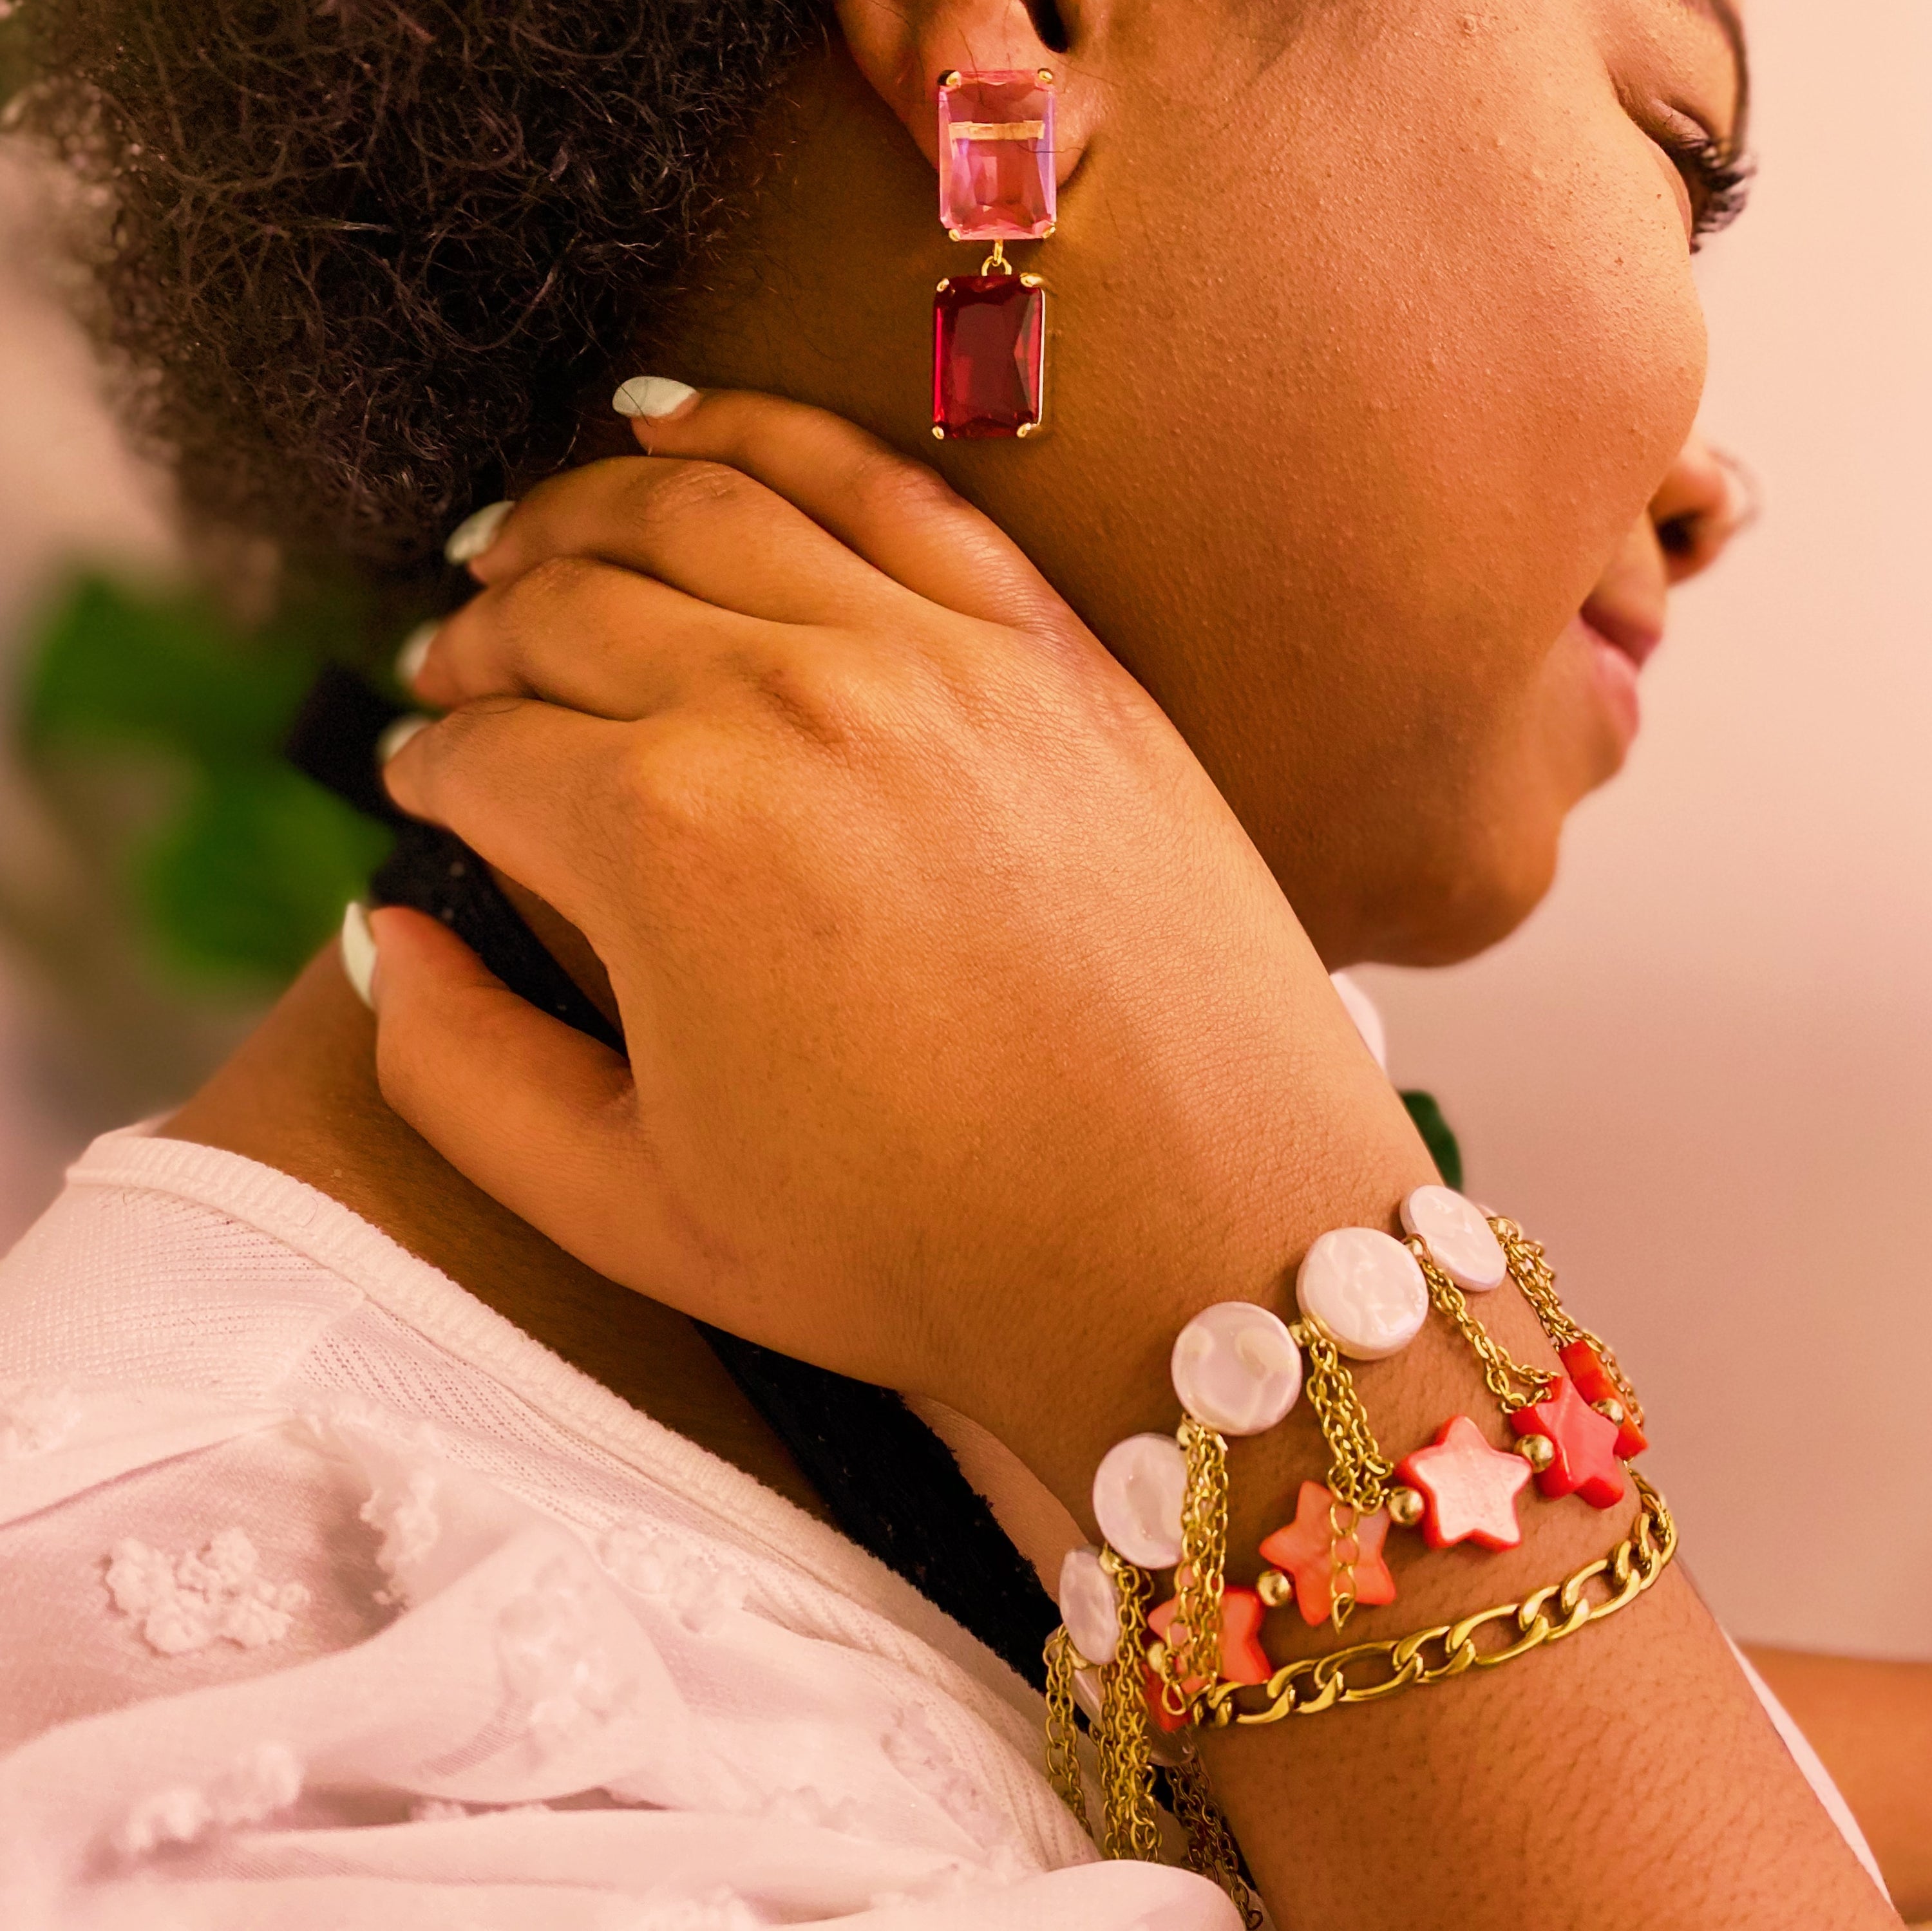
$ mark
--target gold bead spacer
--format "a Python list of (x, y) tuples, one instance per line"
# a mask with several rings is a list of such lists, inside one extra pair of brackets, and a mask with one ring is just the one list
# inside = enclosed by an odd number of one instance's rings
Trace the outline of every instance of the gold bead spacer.
[(1552, 1465), (1556, 1456), (1555, 1445), (1545, 1436), (1532, 1435), (1520, 1438), (1514, 1444), (1515, 1450), (1528, 1462), (1533, 1470), (1538, 1473), (1544, 1472)]
[(946, 431), (943, 425), (936, 424), (932, 426), (932, 434), (934, 439), (946, 440)]
[(1287, 1606), (1293, 1600), (1293, 1585), (1291, 1578), (1281, 1570), (1270, 1568), (1261, 1572), (1256, 1585), (1256, 1591), (1266, 1607), (1275, 1609)]
[(938, 76), (938, 85), (942, 88), (950, 90), (956, 88), (962, 84), (962, 75), (958, 70), (946, 70)]
[(1148, 1667), (1157, 1675), (1162, 1672), (1167, 1660), (1168, 1645), (1156, 1638), (1148, 1643), (1145, 1653)]
[(1408, 1486), (1397, 1486), (1390, 1490), (1386, 1504), (1391, 1521), (1405, 1528), (1414, 1528), (1422, 1522), (1425, 1512), (1424, 1498), (1418, 1491)]
[(1614, 1396), (1605, 1398), (1592, 1405), (1596, 1411), (1614, 1424), (1622, 1426), (1626, 1419), (1626, 1411), (1622, 1402)]

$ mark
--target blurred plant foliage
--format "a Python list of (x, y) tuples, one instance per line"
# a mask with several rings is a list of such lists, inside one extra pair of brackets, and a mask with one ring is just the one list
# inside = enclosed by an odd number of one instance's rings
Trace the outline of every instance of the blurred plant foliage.
[(356, 612), (324, 596), (246, 631), (196, 594), (140, 590), (98, 574), (79, 579), (50, 614), (28, 655), (20, 712), (24, 748), (37, 766), (63, 768), (70, 780), (110, 781), (114, 766), (159, 767), (156, 799), (122, 831), (121, 871), (145, 939), (174, 974), (208, 987), (255, 993), (289, 979), (326, 939), (387, 850), (389, 834), (284, 763), (280, 748), (306, 689), (336, 641), (354, 633)]

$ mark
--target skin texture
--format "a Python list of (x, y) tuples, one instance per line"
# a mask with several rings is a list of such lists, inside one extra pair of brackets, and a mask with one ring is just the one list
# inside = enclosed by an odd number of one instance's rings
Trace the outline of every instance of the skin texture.
[(1047, 275), (1054, 304), (1050, 433), (1024, 449), (931, 442), (926, 430), (926, 292), (980, 250), (950, 244), (933, 217), (928, 85), (943, 66), (1028, 65), (1019, 8), (846, 8), (866, 73), (835, 49), (800, 77), (783, 173), (768, 181), (712, 293), (653, 355), (658, 371), (703, 384), (769, 389), (826, 405), (928, 459), (1010, 534), (1174, 719), (1274, 871), (1324, 959), (1444, 962), (1492, 943), (1523, 917), (1549, 884), (1564, 813), (1620, 763), (1624, 742), (1598, 694), (1591, 649), (1568, 626), (1687, 436), (1702, 381), (1703, 330), (1689, 270), (1684, 190), (1656, 140), (1671, 103), (1728, 131), (1735, 73), (1723, 34), (1680, 0), (1510, 0), (1478, 13), (1432, 0), (1291, 8), (1286, 19), (1216, 4), (1071, 7), (1061, 135), (1066, 181), (1056, 235), (1014, 256)]
[[(559, 485), (518, 517), (424, 694), (444, 701), (523, 688), (598, 712), (562, 734), (497, 698), (414, 740), (394, 769), (405, 802), (446, 820), (581, 930), (609, 973), (638, 1075), (516, 1006), (428, 921), (382, 914), (382, 1090), (454, 1163), (380, 1118), (368, 1021), (320, 969), (175, 1126), (328, 1187), (658, 1414), (659, 1367), (610, 1355), (678, 1355), (654, 1313), (614, 1349), (596, 1331), (597, 1276), (963, 1412), (1076, 1516), (1098, 1452), (1132, 1427), (1168, 1426), (1161, 1363), (1178, 1320), (1232, 1294), (1275, 1300), (1307, 1240), (1339, 1222), (1382, 1223), (1427, 1162), (1325, 985), (1324, 961), (1460, 957), (1509, 928), (1547, 883), (1563, 811), (1616, 767), (1624, 742), (1577, 610), (1615, 558), (1662, 572), (1635, 529), (1688, 430), (1702, 370), (1682, 187), (1644, 124), (1666, 93), (1723, 127), (1732, 78), (1722, 36), (1677, 0), (1460, 9), (1310, 6), (1286, 34), (1234, 8), (1069, 7), (1067, 193), (1048, 265), (1067, 328), (1056, 346), (1054, 432), (1034, 447), (935, 452), (1068, 602), (960, 509), (874, 454), (843, 495), (815, 463), (754, 501), (717, 472), (662, 462)], [(1681, 1576), (1611, 1627), (1532, 1663), (1330, 1723), (1216, 1741), (1210, 1765), (1258, 1876), (1285, 1924), (1581, 1925), (1636, 1897), (1653, 1924), (1890, 1922), (1792, 1771)], [(783, 119), (784, 160), (676, 331), (663, 372), (820, 400), (928, 455), (916, 402), (925, 285), (958, 263), (932, 223), (923, 76), (946, 64), (1040, 64), (1018, 7), (848, 8), (852, 45), (806, 67)], [(1402, 1579), (1418, 1621), (1546, 1581), (1610, 1546), (1628, 1514), (1551, 1507), (1514, 1555), (1435, 1558)], [(1362, 1384), (1390, 1444), (1419, 1440), (1472, 1393), (1466, 1360), (1436, 1330)], [(1250, 1549), (1289, 1475), (1316, 1453), (1303, 1418), (1242, 1456), (1234, 1540)], [(723, 1392), (688, 1431), (782, 1482), (782, 1461)], [(656, 445), (758, 474), (798, 447), (723, 440)], [(788, 498), (879, 565), (862, 577), (779, 513)], [(1307, 1843), (1359, 1842), (1372, 1816), (1378, 1855), (1310, 1860)], [(1496, 1327), (1527, 1357), (1540, 1345), (1513, 1303)], [(518, 1234), (474, 1182), (563, 1243)]]
[[(486, 588), (432, 646), (417, 688), (451, 713), (397, 754), (388, 780), (405, 808), (446, 823), (577, 923), (607, 967), (628, 1043), (628, 1062), (508, 996), (434, 920), (379, 912), (378, 1068), (386, 1096), (471, 1177), (608, 1276), (798, 1354), (940, 1401), (976, 1421), (1085, 1528), (1090, 1470), (1112, 1441), (1172, 1422), (1164, 1357), (1177, 1324), (1214, 1298), (1276, 1300), (1292, 1261), (1336, 1220), (1374, 1223), (1430, 1169), (1264, 867), (1162, 718), (985, 523), (876, 447), (796, 407), (719, 395), (644, 431), (658, 460), (598, 466), (536, 491), (472, 567)], [(1208, 1738), (1203, 1753), (1262, 1890), (1288, 1923), (1590, 1923), (1604, 1897), (1656, 1891), (1654, 1924), (1887, 1922), (1883, 1907), (1799, 1779), (1680, 1571), (1616, 1624), (1535, 1663), (1382, 1705), (1371, 1720)], [(1532, 1507), (1516, 1551), (1397, 1555), (1404, 1621), (1420, 1625), (1526, 1592), (1598, 1556), (1630, 1525), (1629, 1499), (1611, 1510)], [(1378, 1433), (1393, 1447), (1424, 1439), (1444, 1413), (1486, 1407), (1454, 1334), (1434, 1323), (1401, 1357), (1358, 1372)], [(1244, 1577), (1295, 1474), (1323, 1459), (1307, 1409), (1233, 1455), (1230, 1572)], [(1520, 1358), (1550, 1359), (1524, 1306), (1508, 1294), (1483, 1308), (1495, 1336)], [(1302, 1847), (1358, 1835), (1370, 1792), (1385, 1857), (1309, 1861)], [(1554, 1729), (1590, 1735), (1521, 1774), (1510, 1740)], [(1333, 1642), (1284, 1617), (1270, 1631), (1278, 1660)]]

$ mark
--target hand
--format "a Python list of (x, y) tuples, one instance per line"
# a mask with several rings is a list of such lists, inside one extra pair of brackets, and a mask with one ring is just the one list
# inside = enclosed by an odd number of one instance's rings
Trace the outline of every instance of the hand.
[(412, 739), (388, 768), (403, 808), (445, 824), (581, 929), (610, 976), (628, 1062), (514, 999), (433, 922), (400, 911), (380, 914), (380, 1077), (393, 1105), (470, 1178), (595, 1268), (692, 1315), (836, 1370), (940, 1399), (974, 1417), (1061, 1486), (1082, 1487), (1124, 1408), (1165, 1415), (1165, 1351), (1195, 1307), (1231, 1295), (1280, 1300), (1283, 1269), (1324, 1226), (1386, 1217), (1402, 1189), (1432, 1174), (1394, 1096), (1366, 1055), (1270, 873), (1168, 721), (1003, 535), (928, 471), (820, 412), (748, 395), (714, 394), (646, 429), (656, 454), (574, 471), (534, 491), (472, 567), (484, 589), (437, 634), (416, 688), (451, 715)]

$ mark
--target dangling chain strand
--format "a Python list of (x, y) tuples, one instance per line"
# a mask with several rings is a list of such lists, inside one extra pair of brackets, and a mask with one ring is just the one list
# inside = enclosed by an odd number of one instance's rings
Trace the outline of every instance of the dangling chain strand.
[(1454, 1325), (1477, 1357), (1485, 1385), (1505, 1416), (1542, 1401), (1554, 1388), (1558, 1377), (1552, 1372), (1518, 1363), (1494, 1340), (1472, 1312), (1462, 1291), (1436, 1265), (1424, 1240), (1412, 1236), (1406, 1243), (1422, 1270), (1433, 1305)]
[(1642, 1405), (1612, 1350), (1596, 1335), (1572, 1320), (1557, 1297), (1555, 1276), (1540, 1243), (1528, 1238), (1517, 1223), (1498, 1216), (1489, 1222), (1502, 1246), (1511, 1278), (1536, 1315), (1551, 1343), (1560, 1351), (1581, 1341), (1592, 1351), (1617, 1390), (1630, 1419), (1641, 1429), (1646, 1421)]
[(1186, 1717), (1192, 1699), (1186, 1685), (1206, 1686), (1219, 1678), (1228, 1502), (1226, 1442), (1220, 1435), (1190, 1417), (1184, 1419), (1178, 1436), (1186, 1459), (1187, 1480), (1184, 1509), (1182, 1552), (1177, 1574), (1177, 1603), (1159, 1667), (1162, 1705), (1169, 1716)]
[(1108, 1858), (1158, 1861), (1159, 1835), (1155, 1815), (1144, 1678), (1148, 1606), (1152, 1585), (1146, 1572), (1104, 1549), (1102, 1558), (1116, 1585), (1120, 1603), (1119, 1644), (1114, 1662), (1102, 1672), (1102, 1711), (1095, 1740), (1100, 1763), (1105, 1822), (1102, 1852)]
[(1045, 1743), (1045, 1768), (1050, 1784), (1084, 1830), (1090, 1828), (1078, 1753), (1073, 1693), (1075, 1654), (1071, 1639), (1064, 1627), (1057, 1627), (1045, 1646), (1047, 1714)]

